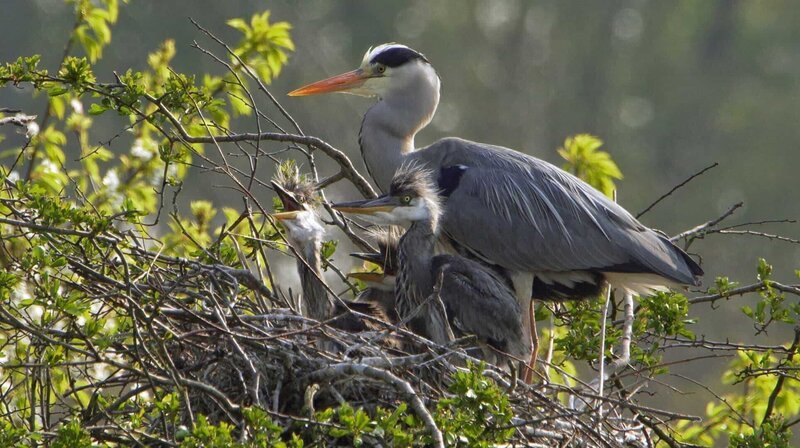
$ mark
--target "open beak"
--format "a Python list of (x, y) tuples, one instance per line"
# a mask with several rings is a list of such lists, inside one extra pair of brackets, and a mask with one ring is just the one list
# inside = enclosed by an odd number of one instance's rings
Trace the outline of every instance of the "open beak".
[(285, 211), (271, 214), (272, 217), (277, 220), (290, 220), (295, 219), (298, 213), (303, 210), (303, 205), (299, 202), (294, 194), (286, 190), (280, 185), (273, 181), (271, 184), (282, 203)]
[(288, 96), (305, 96), (312, 95), (335, 92), (345, 92), (361, 86), (370, 76), (362, 69), (357, 69), (336, 76), (312, 83), (288, 93)]
[(297, 198), (294, 193), (290, 192), (277, 183), (273, 181), (271, 183), (272, 187), (278, 196), (282, 203), (286, 211), (297, 211), (302, 210), (303, 206), (302, 205)]
[(347, 274), (347, 277), (356, 279), (366, 283), (382, 283), (384, 275), (382, 273), (374, 272), (356, 272)]
[(399, 200), (392, 196), (385, 195), (375, 199), (371, 199), (356, 201), (346, 202), (335, 204), (332, 207), (340, 212), (367, 215), (374, 215), (381, 212), (387, 213), (391, 213), (394, 209), (400, 205)]

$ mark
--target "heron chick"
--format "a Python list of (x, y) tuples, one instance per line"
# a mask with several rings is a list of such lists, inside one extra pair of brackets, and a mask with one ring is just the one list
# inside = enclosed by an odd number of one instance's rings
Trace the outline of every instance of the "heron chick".
[(352, 257), (372, 263), (380, 267), (383, 272), (369, 271), (348, 273), (348, 277), (363, 281), (368, 286), (356, 298), (356, 302), (363, 302), (376, 303), (384, 310), (391, 320), (395, 322), (399, 321), (395, 307), (395, 295), (394, 291), (397, 272), (397, 250), (401, 234), (393, 226), (370, 231), (378, 247), (378, 252), (350, 253)]
[(272, 186), (282, 203), (285, 211), (271, 214), (273, 218), (283, 223), (286, 229), (287, 240), (301, 256), (297, 259), (297, 270), (301, 280), (302, 298), (301, 313), (305, 316), (321, 321), (339, 316), (330, 323), (333, 327), (353, 332), (383, 329), (349, 311), (354, 311), (374, 317), (387, 322), (392, 321), (381, 303), (370, 301), (357, 302), (337, 300), (330, 296), (323, 278), (321, 248), (325, 229), (314, 207), (318, 202), (316, 197), (313, 182), (302, 179), (296, 171), (290, 174), (279, 174), (272, 180)]
[[(437, 342), (445, 342), (453, 336), (446, 336), (452, 329), (461, 334), (474, 335), (486, 350), (523, 358), (530, 353), (529, 339), (524, 335), (522, 314), (514, 294), (505, 281), (492, 270), (477, 262), (458, 255), (435, 255), (435, 246), (438, 239), (442, 209), (437, 189), (432, 182), (430, 172), (415, 164), (406, 164), (399, 169), (392, 180), (388, 193), (378, 198), (337, 204), (333, 208), (343, 212), (368, 215), (382, 224), (401, 225), (408, 228), (399, 241), (395, 292), (397, 309), (400, 318), (408, 321), (411, 329)], [(436, 305), (440, 299), (445, 310), (440, 310)], [(486, 355), (487, 360), (494, 361), (494, 355)]]

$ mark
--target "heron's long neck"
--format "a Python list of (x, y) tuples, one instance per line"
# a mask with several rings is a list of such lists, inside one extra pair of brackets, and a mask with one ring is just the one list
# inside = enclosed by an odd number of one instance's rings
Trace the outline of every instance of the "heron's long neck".
[(447, 320), (446, 312), (438, 298), (432, 297), (436, 282), (440, 280), (434, 276), (432, 263), (437, 236), (434, 221), (415, 222), (402, 238), (398, 250), (399, 269), (396, 287), (396, 308), (401, 319), (411, 318), (408, 322), (411, 330), (426, 337), (439, 344), (444, 344), (453, 339), (453, 335)]
[(317, 242), (305, 244), (300, 251), (304, 260), (297, 259), (297, 265), (298, 273), (300, 277), (303, 296), (302, 313), (306, 316), (318, 320), (325, 320), (331, 317), (333, 312), (333, 304), (330, 298), (326, 287), (322, 280), (323, 276), (321, 267), (322, 263), (319, 244)]
[(406, 155), (415, 149), (414, 136), (430, 122), (439, 102), (439, 83), (435, 73), (431, 68), (429, 72), (421, 72), (418, 79), (408, 83), (406, 87), (398, 88), (385, 95), (383, 99), (369, 109), (363, 118), (359, 139), (363, 158), (370, 174), (380, 189), (386, 192), (394, 174)]
[(428, 221), (413, 223), (400, 240), (398, 250), (398, 260), (399, 266), (396, 290), (398, 310), (402, 319), (415, 308), (433, 292), (435, 281), (432, 272), (432, 259), (437, 238), (433, 222)]

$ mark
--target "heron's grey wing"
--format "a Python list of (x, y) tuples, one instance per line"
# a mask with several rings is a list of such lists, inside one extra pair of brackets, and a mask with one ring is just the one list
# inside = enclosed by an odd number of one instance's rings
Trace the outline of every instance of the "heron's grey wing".
[(502, 279), (479, 263), (459, 256), (440, 255), (434, 257), (432, 266), (436, 279), (442, 278), (441, 288), (439, 293), (447, 311), (448, 318), (453, 326), (464, 333), (473, 334), (480, 340), (502, 351), (521, 356), (527, 354), (523, 333), (520, 307), (514, 295)]
[(452, 169), (439, 173), (451, 178), (442, 179), (444, 194), (448, 194), (443, 225), (445, 232), (458, 243), (467, 247), (478, 256), (512, 270), (528, 272), (560, 272), (580, 270), (644, 273), (653, 273), (683, 284), (695, 284), (695, 275), (702, 275), (700, 267), (683, 252), (658, 233), (642, 225), (624, 209), (581, 180), (546, 162), (506, 148), (481, 144), (449, 137), (413, 153), (408, 157), (422, 162), (435, 169)]

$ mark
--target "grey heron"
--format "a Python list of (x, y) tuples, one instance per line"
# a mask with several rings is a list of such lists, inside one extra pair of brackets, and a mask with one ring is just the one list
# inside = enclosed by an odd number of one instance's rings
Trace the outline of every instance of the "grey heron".
[[(404, 225), (409, 227), (400, 239), (397, 251), (397, 271), (395, 291), (396, 305), (400, 319), (410, 319), (412, 328), (438, 343), (445, 338), (449, 323), (458, 333), (475, 335), (479, 342), (486, 346), (486, 360), (494, 361), (493, 353), (498, 352), (516, 357), (528, 356), (530, 352), (530, 340), (524, 332), (520, 306), (506, 281), (493, 270), (478, 262), (459, 255), (443, 254), (435, 256), (435, 246), (439, 236), (442, 209), (437, 187), (433, 182), (430, 172), (415, 163), (402, 165), (393, 178), (388, 193), (378, 198), (335, 204), (334, 208), (343, 212), (369, 215), (383, 224)], [(439, 299), (444, 306), (445, 317), (437, 306)]]
[(283, 223), (286, 229), (287, 240), (293, 246), (300, 256), (297, 260), (297, 270), (301, 280), (302, 298), (301, 313), (305, 316), (321, 321), (332, 319), (331, 325), (342, 330), (357, 332), (371, 330), (381, 330), (382, 328), (353, 314), (350, 310), (375, 317), (386, 322), (397, 322), (390, 317), (395, 311), (386, 304), (378, 301), (368, 300), (354, 302), (350, 301), (334, 301), (323, 281), (321, 246), (324, 233), (324, 227), (314, 208), (315, 199), (313, 182), (304, 181), (296, 172), (289, 175), (279, 174), (272, 182), (272, 186), (282, 203), (285, 211), (272, 214), (273, 218)]
[(440, 80), (434, 68), (422, 53), (400, 44), (390, 43), (368, 49), (358, 69), (293, 90), (289, 96), (302, 96), (333, 92), (349, 93), (379, 99), (364, 115), (359, 136), (361, 152), (370, 175), (382, 191), (388, 191), (393, 174), (405, 162), (414, 161), (434, 171), (446, 209), (442, 222), (443, 233), (457, 250), (503, 268), (512, 280), (520, 305), (529, 311), (523, 316), (530, 332), (532, 298), (552, 299), (561, 296), (570, 297), (595, 290), (605, 281), (630, 293), (640, 294), (686, 285), (698, 285), (703, 271), (698, 264), (661, 234), (643, 225), (623, 208), (578, 178), (540, 159), (506, 148), (454, 138), (445, 138), (423, 148), (415, 148), (415, 135), (431, 121), (440, 99)]

